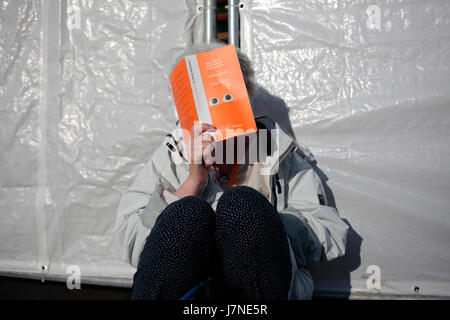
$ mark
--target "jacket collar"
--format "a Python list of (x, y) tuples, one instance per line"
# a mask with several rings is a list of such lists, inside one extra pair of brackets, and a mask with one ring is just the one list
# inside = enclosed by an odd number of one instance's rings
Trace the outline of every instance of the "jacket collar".
[(276, 129), (277, 139), (273, 134), (272, 138), (277, 140), (278, 150), (275, 151), (274, 155), (280, 163), (284, 159), (289, 152), (290, 151), (295, 148), (301, 153), (303, 157), (308, 163), (312, 164), (316, 161), (313, 155), (307, 148), (302, 145), (293, 137), (277, 122), (266, 116), (259, 116), (255, 117), (255, 121), (261, 123), (268, 129), (273, 133), (273, 129)]

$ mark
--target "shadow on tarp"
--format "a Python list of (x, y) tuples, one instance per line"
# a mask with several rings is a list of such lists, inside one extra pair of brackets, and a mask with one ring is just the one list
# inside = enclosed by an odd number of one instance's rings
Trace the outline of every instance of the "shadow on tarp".
[[(321, 297), (330, 293), (341, 298), (349, 298), (351, 291), (351, 284), (350, 273), (358, 268), (361, 264), (360, 252), (363, 239), (352, 227), (348, 220), (342, 219), (349, 227), (347, 240), (346, 255), (329, 262), (322, 262), (320, 268), (310, 271), (314, 279), (315, 289), (315, 296)], [(258, 85), (257, 95), (252, 99), (252, 106), (255, 117), (264, 115), (272, 119), (291, 136), (296, 139), (289, 116), (289, 109), (283, 99), (273, 95), (264, 88)], [(328, 179), (327, 175), (320, 169), (315, 161), (312, 165), (314, 170), (320, 178), (324, 187), (328, 201), (328, 205), (338, 210), (334, 195), (327, 183)]]

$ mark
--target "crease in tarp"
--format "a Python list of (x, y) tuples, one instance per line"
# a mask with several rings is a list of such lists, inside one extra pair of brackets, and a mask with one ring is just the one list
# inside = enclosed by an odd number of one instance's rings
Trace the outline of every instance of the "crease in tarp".
[(47, 190), (47, 136), (46, 132), (47, 126), (48, 87), (48, 68), (49, 30), (49, 25), (50, 11), (52, 7), (49, 0), (41, 0), (41, 36), (40, 41), (41, 63), (40, 86), (39, 113), (39, 153), (38, 176), (38, 187), (36, 195), (36, 230), (38, 238), (38, 268), (44, 277), (49, 271), (49, 261), (47, 237), (46, 222), (45, 201)]

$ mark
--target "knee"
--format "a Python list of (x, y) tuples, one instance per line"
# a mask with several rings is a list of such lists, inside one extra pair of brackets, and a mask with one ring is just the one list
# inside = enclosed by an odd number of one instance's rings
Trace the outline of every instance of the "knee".
[(251, 187), (247, 186), (238, 186), (233, 188), (232, 188), (225, 191), (221, 197), (219, 201), (225, 202), (230, 201), (250, 201), (260, 197), (263, 197), (258, 191)]
[(198, 197), (194, 196), (187, 196), (189, 197), (184, 197), (168, 205), (161, 215), (160, 218), (171, 221), (175, 220), (179, 221), (183, 221), (187, 223), (195, 225), (198, 224), (211, 223), (214, 218), (214, 212), (209, 204), (204, 200)]
[(247, 186), (238, 186), (233, 188), (232, 188), (225, 191), (219, 200), (218, 206), (224, 207), (232, 205), (234, 206), (241, 207), (245, 204), (268, 202), (258, 191), (251, 187)]
[(267, 199), (261, 194), (253, 188), (246, 186), (238, 186), (225, 191), (219, 200), (217, 206), (216, 214), (218, 219), (225, 218), (226, 216), (226, 221), (240, 221), (247, 220), (251, 221), (266, 214), (271, 214), (271, 212), (275, 210)]

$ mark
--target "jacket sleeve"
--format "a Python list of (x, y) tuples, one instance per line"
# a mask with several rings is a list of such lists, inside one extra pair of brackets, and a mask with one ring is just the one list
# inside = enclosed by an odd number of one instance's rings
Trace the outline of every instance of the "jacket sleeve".
[(150, 160), (141, 170), (130, 187), (124, 191), (121, 197), (116, 216), (114, 236), (114, 247), (115, 251), (121, 258), (136, 268), (138, 264), (140, 254), (145, 244), (146, 239), (154, 225), (160, 213), (164, 210), (167, 205), (162, 195), (163, 190), (167, 189), (167, 180), (164, 184), (163, 179), (157, 166), (157, 162), (164, 163), (161, 154), (165, 152), (162, 147), (155, 151), (155, 153)]
[[(305, 236), (312, 237), (314, 245), (308, 246), (307, 251), (311, 251), (307, 254), (305, 266), (317, 266), (322, 256), (327, 260), (331, 260), (336, 258), (345, 254), (346, 243), (348, 227), (340, 218), (336, 209), (320, 203), (319, 195), (326, 199), (322, 183), (319, 177), (312, 167), (296, 152), (291, 152), (290, 157), (289, 165), (282, 167), (280, 164), (280, 170), (285, 172), (281, 175), (284, 183), (283, 183), (285, 190), (284, 194), (286, 199), (283, 212), (286, 216), (282, 219), (293, 246), (294, 252), (306, 255), (304, 243)], [(312, 233), (310, 235), (299, 227), (299, 221), (308, 226)]]

